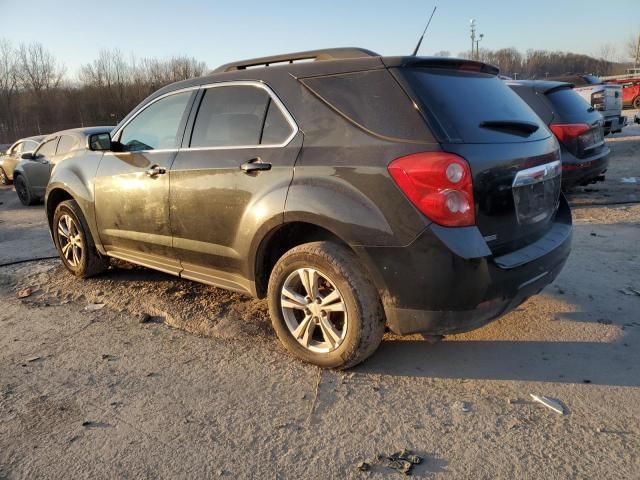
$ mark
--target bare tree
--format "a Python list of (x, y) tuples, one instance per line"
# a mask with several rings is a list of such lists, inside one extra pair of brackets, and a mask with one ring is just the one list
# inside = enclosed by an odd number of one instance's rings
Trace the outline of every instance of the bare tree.
[(61, 82), (65, 72), (64, 68), (58, 64), (53, 55), (44, 48), (42, 44), (38, 43), (33, 43), (28, 45), (21, 44), (18, 50), (18, 57), (21, 83), (23, 88), (32, 89), (38, 97), (45, 91), (50, 90), (59, 86)]
[(440, 50), (442, 51), (435, 52), (433, 55), (436, 57), (451, 57), (451, 52), (447, 50)]

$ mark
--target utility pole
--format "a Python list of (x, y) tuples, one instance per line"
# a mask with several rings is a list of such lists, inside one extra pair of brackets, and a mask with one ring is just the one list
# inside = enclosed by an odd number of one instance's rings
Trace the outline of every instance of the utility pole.
[(479, 49), (479, 44), (482, 40), (484, 36), (484, 34), (480, 34), (478, 40), (476, 40), (476, 60), (480, 60)]
[(639, 63), (640, 63), (640, 32), (638, 35), (636, 50), (635, 60), (634, 64), (634, 68), (637, 68)]
[(476, 30), (476, 24), (475, 19), (472, 18), (470, 21), (471, 39), (471, 60), (475, 59), (474, 48), (475, 48)]

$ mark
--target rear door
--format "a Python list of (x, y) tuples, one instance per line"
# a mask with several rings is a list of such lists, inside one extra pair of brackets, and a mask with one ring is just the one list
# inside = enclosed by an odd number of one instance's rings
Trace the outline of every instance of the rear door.
[(197, 112), (190, 135), (185, 136), (184, 147), (180, 151), (170, 171), (171, 190), (170, 196), (173, 245), (183, 268), (182, 276), (240, 291), (247, 291), (246, 272), (248, 244), (262, 226), (271, 222), (281, 222), (287, 189), (292, 179), (294, 164), (301, 146), (301, 138), (294, 120), (272, 90), (261, 82), (227, 82), (204, 87), (197, 101)]
[(179, 273), (180, 267), (172, 248), (169, 214), (169, 171), (182, 141), (186, 123), (195, 95), (195, 89), (174, 92), (157, 98), (144, 106), (125, 124), (116, 131), (113, 138), (115, 151), (105, 153), (95, 178), (95, 202), (96, 218), (101, 242), (110, 255), (174, 274)]
[(2, 165), (4, 170), (6, 174), (10, 179), (13, 178), (13, 172), (17, 163), (20, 161), (22, 153), (24, 152), (24, 142), (19, 142), (12, 146), (6, 156), (4, 156)]

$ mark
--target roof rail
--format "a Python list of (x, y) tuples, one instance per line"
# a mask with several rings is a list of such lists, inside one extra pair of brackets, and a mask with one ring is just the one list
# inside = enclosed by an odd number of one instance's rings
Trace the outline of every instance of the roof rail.
[(339, 48), (316, 50), (285, 54), (233, 62), (221, 66), (214, 70), (213, 73), (218, 73), (242, 70), (254, 67), (266, 67), (281, 64), (290, 64), (301, 61), (317, 61), (373, 57), (379, 56), (379, 54), (366, 49), (354, 47), (348, 47), (346, 48)]

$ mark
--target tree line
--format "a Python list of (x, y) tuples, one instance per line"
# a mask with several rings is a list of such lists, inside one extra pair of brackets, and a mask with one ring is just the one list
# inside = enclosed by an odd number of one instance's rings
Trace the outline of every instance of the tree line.
[(204, 75), (207, 70), (206, 64), (192, 57), (180, 56), (167, 59), (126, 57), (120, 50), (101, 50), (93, 61), (81, 66), (75, 80), (68, 79), (64, 66), (40, 43), (24, 44), (15, 47), (9, 41), (0, 38), (0, 144), (10, 143), (19, 138), (35, 135), (42, 135), (68, 128), (102, 125), (115, 125), (144, 98), (162, 86), (175, 82)]
[[(562, 76), (574, 74), (594, 74), (599, 76), (623, 74), (630, 64), (623, 62), (614, 61), (608, 57), (614, 56), (608, 46), (603, 46), (603, 54), (598, 58), (582, 54), (567, 52), (529, 49), (523, 54), (515, 48), (506, 48), (495, 50), (480, 48), (478, 52), (463, 51), (457, 55), (462, 58), (475, 59), (497, 66), (503, 75), (518, 79), (544, 79), (550, 77)], [(435, 56), (452, 56), (449, 51), (435, 52)]]
[[(101, 50), (93, 61), (81, 66), (75, 79), (70, 79), (63, 65), (40, 43), (23, 44), (15, 46), (7, 40), (0, 38), (0, 144), (9, 143), (21, 137), (48, 133), (81, 126), (115, 125), (138, 103), (158, 88), (173, 82), (203, 75), (207, 70), (207, 64), (192, 57), (180, 56), (167, 59), (126, 57), (120, 50)], [(531, 49), (523, 53), (514, 48), (495, 50), (481, 49), (473, 55), (467, 51), (457, 55), (464, 58), (476, 57), (480, 60), (498, 66), (504, 75), (521, 79), (527, 78), (536, 79), (570, 74), (589, 73), (608, 75), (623, 73), (628, 64), (610, 60), (614, 49), (604, 46), (599, 58), (580, 54)], [(435, 56), (452, 56), (449, 51), (440, 51)]]

